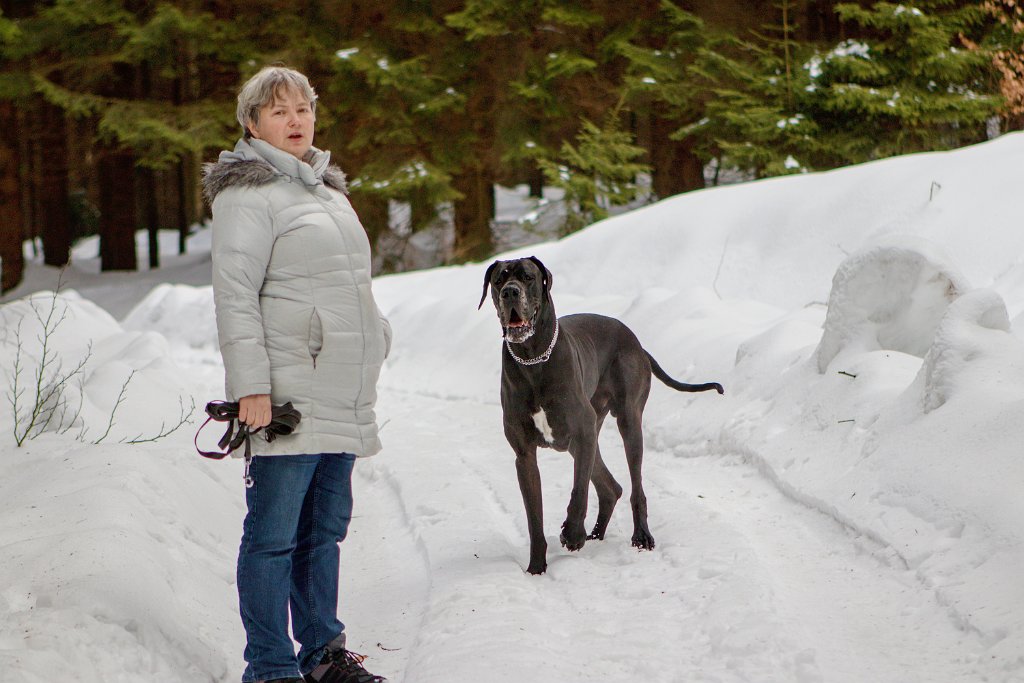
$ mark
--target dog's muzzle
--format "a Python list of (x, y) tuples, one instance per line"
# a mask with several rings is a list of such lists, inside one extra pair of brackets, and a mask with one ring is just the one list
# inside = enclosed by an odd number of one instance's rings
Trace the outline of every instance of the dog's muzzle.
[(500, 299), (499, 316), (504, 332), (505, 339), (513, 343), (523, 343), (534, 334), (537, 310), (530, 311), (525, 301), (525, 291), (517, 285), (511, 283), (501, 290)]

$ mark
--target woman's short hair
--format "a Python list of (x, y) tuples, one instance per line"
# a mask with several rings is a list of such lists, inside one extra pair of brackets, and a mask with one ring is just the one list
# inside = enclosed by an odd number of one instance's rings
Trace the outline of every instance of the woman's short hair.
[(273, 102), (276, 95), (283, 90), (298, 92), (308, 100), (315, 114), (317, 96), (307, 77), (294, 69), (281, 66), (268, 66), (260, 70), (245, 83), (238, 94), (236, 116), (243, 129), (245, 138), (250, 137), (249, 124), (259, 124), (259, 112), (261, 108)]

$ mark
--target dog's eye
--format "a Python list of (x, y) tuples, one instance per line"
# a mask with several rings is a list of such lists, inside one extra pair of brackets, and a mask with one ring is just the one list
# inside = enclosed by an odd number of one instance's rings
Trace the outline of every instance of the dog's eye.
[(532, 275), (528, 273), (524, 274), (523, 279), (527, 281), (532, 281), (535, 279), (533, 275)]

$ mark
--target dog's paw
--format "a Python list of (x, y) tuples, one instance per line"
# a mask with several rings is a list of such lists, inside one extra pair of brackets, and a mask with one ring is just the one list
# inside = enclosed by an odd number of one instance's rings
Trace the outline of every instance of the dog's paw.
[(577, 551), (583, 548), (587, 539), (587, 535), (582, 524), (576, 525), (570, 525), (566, 522), (563, 526), (560, 536), (561, 545), (570, 551)]
[(637, 529), (634, 533), (632, 539), (632, 546), (642, 550), (653, 550), (655, 543), (653, 537), (647, 529)]
[(542, 561), (538, 562), (531, 562), (527, 569), (527, 573), (534, 575), (540, 575), (546, 573), (546, 561)]
[(603, 541), (605, 538), (606, 528), (599, 528), (596, 524), (594, 528), (591, 532), (587, 537), (587, 540), (599, 540)]

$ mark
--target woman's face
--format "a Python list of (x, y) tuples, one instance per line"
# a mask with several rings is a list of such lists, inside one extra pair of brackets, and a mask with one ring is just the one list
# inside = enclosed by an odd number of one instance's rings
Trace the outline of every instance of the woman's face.
[(264, 141), (301, 159), (307, 154), (313, 143), (315, 117), (311, 103), (298, 91), (289, 89), (276, 92), (274, 100), (260, 109), (259, 122), (255, 124), (250, 124), (250, 132), (253, 137)]

